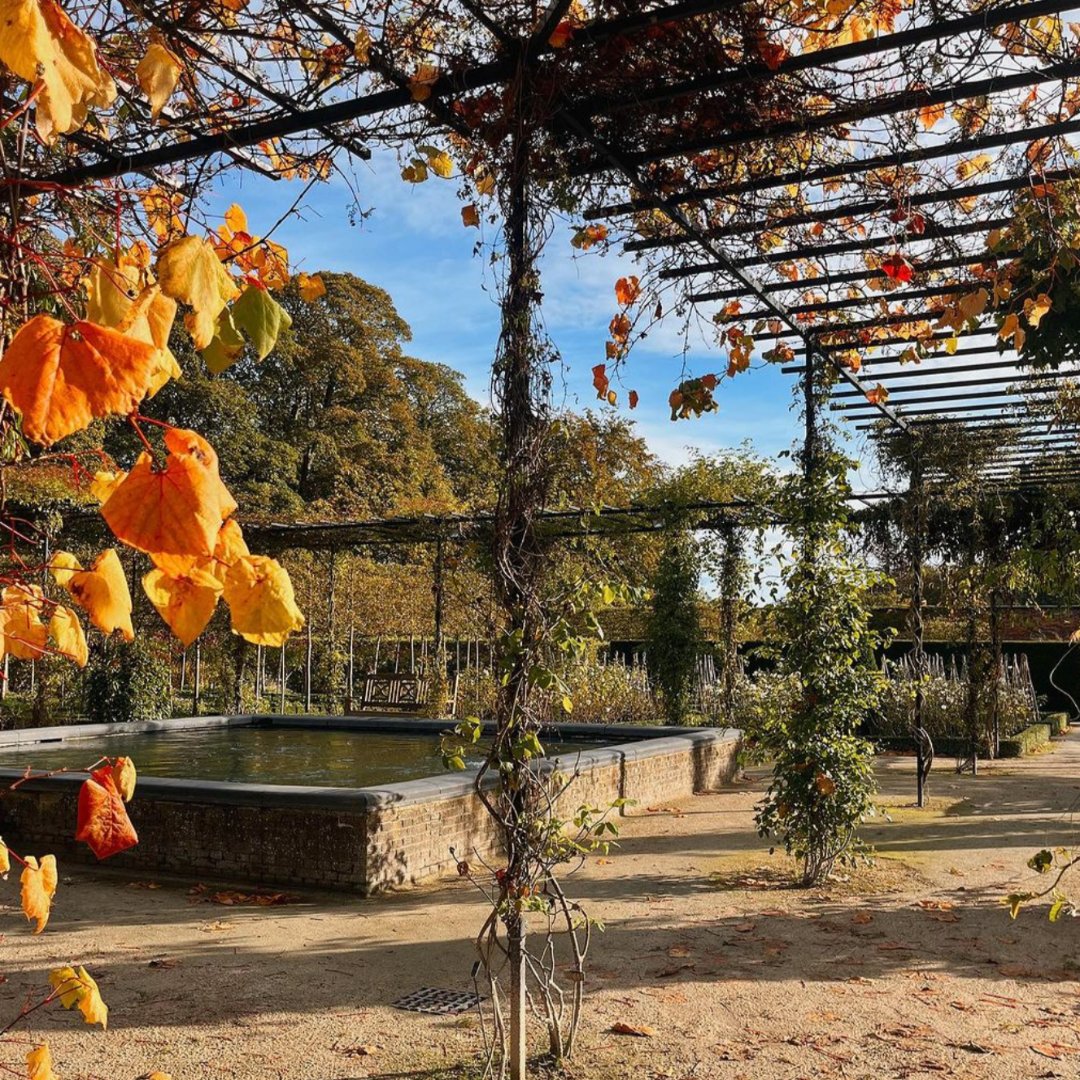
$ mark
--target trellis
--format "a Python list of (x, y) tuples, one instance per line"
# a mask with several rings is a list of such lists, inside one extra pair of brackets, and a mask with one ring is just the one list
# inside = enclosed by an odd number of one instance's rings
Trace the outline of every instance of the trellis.
[[(598, 3), (594, 19), (576, 20), (562, 50), (551, 39), (570, 12), (570, 0), (552, 0), (527, 23), (509, 24), (510, 6), (463, 0), (452, 10), (476, 42), (416, 95), (407, 72), (376, 41), (370, 66), (381, 87), (363, 92), (347, 77), (331, 82), (323, 100), (308, 87), (292, 96), (236, 62), (227, 50), (209, 57), (232, 82), (245, 85), (262, 99), (257, 119), (216, 131), (212, 117), (176, 121), (182, 137), (111, 144), (86, 132), (68, 140), (70, 164), (15, 181), (15, 196), (140, 172), (167, 177), (160, 169), (221, 154), (248, 163), (250, 149), (268, 140), (296, 137), (363, 156), (372, 144), (401, 145), (415, 128), (469, 140), (476, 134), (466, 108), (477, 91), (493, 87), (506, 105), (512, 163), (503, 200), (510, 271), (503, 314), (530, 310), (525, 229), (529, 179), (544, 178), (518, 133), (529, 124), (554, 147), (549, 178), (578, 181), (587, 204), (585, 220), (638, 223), (650, 214), (648, 234), (627, 239), (626, 250), (641, 255), (656, 281), (677, 289), (678, 301), (713, 314), (721, 331), (755, 320), (754, 345), (770, 340), (804, 388), (806, 470), (817, 468), (819, 385), (835, 386), (830, 409), (878, 439), (957, 422), (1009, 447), (992, 461), (985, 476), (1000, 485), (1072, 483), (1080, 478), (1073, 423), (1048, 434), (1044, 406), (1068, 371), (1047, 375), (1008, 368), (997, 337), (975, 326), (952, 334), (933, 327), (949, 299), (969, 287), (985, 233), (1009, 224), (1009, 200), (1024, 187), (1077, 177), (1066, 157), (1080, 126), (1063, 103), (1047, 110), (1038, 89), (1054, 82), (1066, 90), (1080, 75), (1080, 58), (1061, 40), (1014, 48), (1033, 34), (1036, 22), (1070, 10), (1061, 0), (991, 3), (973, 11), (933, 5), (889, 12), (878, 30), (782, 54), (764, 52), (751, 36), (729, 59), (664, 79), (636, 78), (630, 63), (616, 86), (562, 85), (560, 70), (599, 71), (613, 42), (642, 53), (656, 28), (679, 27), (720, 40), (729, 16), (769, 13), (737, 0), (700, 0), (619, 12)], [(512, 435), (529, 436), (527, 402), (518, 394), (533, 372), (520, 340), (526, 328), (511, 326), (502, 420)], [(535, 506), (512, 467), (512, 496), (493, 521), (520, 548), (533, 541)], [(347, 13), (310, 6), (290, 13), (299, 22), (341, 47), (351, 48), (357, 27)], [(882, 292), (882, 257), (902, 246), (924, 281)], [(1000, 151), (985, 179), (946, 179), (962, 155)], [(1002, 109), (973, 131), (969, 119), (987, 102), (1034, 91), (1037, 108)], [(915, 662), (921, 663), (921, 553), (913, 549)], [(951, 106), (963, 118), (941, 138), (918, 120)], [(903, 349), (918, 333), (930, 344), (916, 370), (902, 363)], [(1013, 151), (1046, 139), (1055, 163)], [(184, 41), (175, 23), (155, 26), (207, 57), (203, 39)], [(801, 260), (814, 262), (815, 276), (791, 278), (787, 267)], [(299, 525), (291, 535), (311, 545), (337, 528), (303, 534)], [(891, 400), (870, 387), (866, 377), (894, 384)], [(769, 114), (779, 97), (800, 98), (807, 98)], [(511, 1047), (519, 1076), (525, 1045)], [(673, 115), (699, 120), (682, 131)], [(414, 123), (394, 128), (399, 113)], [(899, 178), (883, 185), (881, 170)]]

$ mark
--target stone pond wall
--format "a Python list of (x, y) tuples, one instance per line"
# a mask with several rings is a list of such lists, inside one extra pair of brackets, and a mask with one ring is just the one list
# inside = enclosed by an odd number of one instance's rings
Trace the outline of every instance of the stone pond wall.
[[(304, 886), (347, 890), (368, 894), (390, 887), (403, 887), (451, 873), (458, 858), (497, 858), (497, 837), (467, 775), (455, 774), (375, 788), (343, 789), (141, 778), (129, 810), (140, 839), (138, 847), (110, 859), (106, 865), (137, 878), (161, 872), (203, 880), (292, 888)], [(609, 748), (585, 750), (562, 758), (558, 768), (573, 779), (560, 805), (567, 817), (583, 802), (604, 808), (620, 797), (636, 801), (622, 813), (632, 813), (728, 784), (737, 771), (738, 733), (713, 730), (673, 729)], [(72, 841), (81, 776), (62, 775), (28, 782), (0, 798), (0, 832), (21, 854), (53, 853), (66, 860), (95, 861), (85, 846)], [(303, 718), (302, 726), (366, 729), (424, 730), (424, 722)], [(588, 729), (589, 736), (627, 739), (627, 728)], [(270, 718), (198, 718), (209, 723), (270, 723)], [(20, 773), (0, 768), (0, 783), (5, 787)], [(27, 742), (37, 731), (0, 733), (0, 741), (17, 735)], [(148, 730), (160, 730), (173, 724), (155, 724)], [(295, 726), (296, 718), (276, 722)]]

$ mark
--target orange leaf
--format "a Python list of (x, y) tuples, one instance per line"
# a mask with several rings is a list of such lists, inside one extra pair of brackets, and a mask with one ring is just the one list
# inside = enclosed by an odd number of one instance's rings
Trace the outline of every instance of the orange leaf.
[(619, 278), (615, 285), (615, 293), (618, 303), (625, 307), (632, 305), (639, 297), (641, 291), (638, 276), (633, 276)]
[(631, 328), (631, 323), (627, 315), (621, 313), (613, 318), (609, 326), (609, 330), (613, 339), (620, 344), (625, 344), (628, 340)]
[(21, 906), (28, 920), (36, 923), (34, 934), (41, 934), (49, 919), (52, 899), (55, 894), (58, 880), (55, 857), (51, 855), (42, 856), (40, 864), (34, 856), (26, 856), (25, 865), (20, 877), (21, 887)]
[(888, 400), (889, 394), (888, 390), (883, 385), (879, 384), (875, 387), (866, 391), (865, 396), (868, 402), (874, 405), (884, 404)]
[(599, 364), (592, 367), (593, 377), (592, 385), (597, 391), (597, 398), (602, 399), (606, 397), (609, 386), (609, 380), (606, 374), (606, 364)]
[(631, 410), (636, 409), (639, 401), (639, 393), (635, 390), (630, 390), (628, 394), (628, 402)]
[(439, 70), (434, 66), (426, 63), (420, 65), (409, 80), (409, 88), (412, 99), (416, 102), (423, 102), (431, 96), (433, 86), (439, 77)]
[(478, 209), (475, 204), (471, 203), (461, 208), (461, 214), (463, 226), (468, 227), (475, 227), (479, 228), (480, 222), (480, 218)]
[(216, 455), (207, 442), (193, 432), (171, 428), (164, 439), (170, 452), (164, 469), (156, 469), (149, 453), (143, 453), (127, 476), (101, 508), (102, 515), (115, 535), (126, 544), (144, 552), (206, 557), (213, 553), (223, 521), (237, 506), (219, 477)]
[(29, 439), (46, 446), (87, 426), (94, 419), (113, 414), (124, 415), (134, 411), (147, 392), (151, 373), (158, 360), (158, 350), (148, 343), (86, 321), (66, 325), (47, 315), (37, 315), (19, 329), (0, 362), (0, 392), (21, 415), (23, 431)]
[(110, 767), (104, 767), (95, 771), (83, 784), (79, 796), (75, 839), (86, 842), (98, 859), (104, 859), (138, 844), (138, 837), (129, 817), (120, 792), (117, 787)]

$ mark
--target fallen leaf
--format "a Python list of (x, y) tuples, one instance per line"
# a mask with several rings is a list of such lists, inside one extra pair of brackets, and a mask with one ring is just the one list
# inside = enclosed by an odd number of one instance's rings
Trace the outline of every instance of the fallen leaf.
[(638, 1037), (652, 1037), (656, 1035), (655, 1029), (647, 1025), (633, 1025), (623, 1022), (616, 1022), (611, 1026), (610, 1031), (615, 1034), (626, 1035)]

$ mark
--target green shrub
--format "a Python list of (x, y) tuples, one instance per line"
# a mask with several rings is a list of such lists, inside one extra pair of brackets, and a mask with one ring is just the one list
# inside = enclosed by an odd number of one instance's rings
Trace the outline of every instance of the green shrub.
[(132, 643), (124, 643), (118, 637), (95, 641), (91, 648), (85, 684), (85, 711), (90, 722), (105, 723), (144, 721), (164, 718), (170, 714), (171, 701), (168, 658), (151, 638), (137, 637)]

